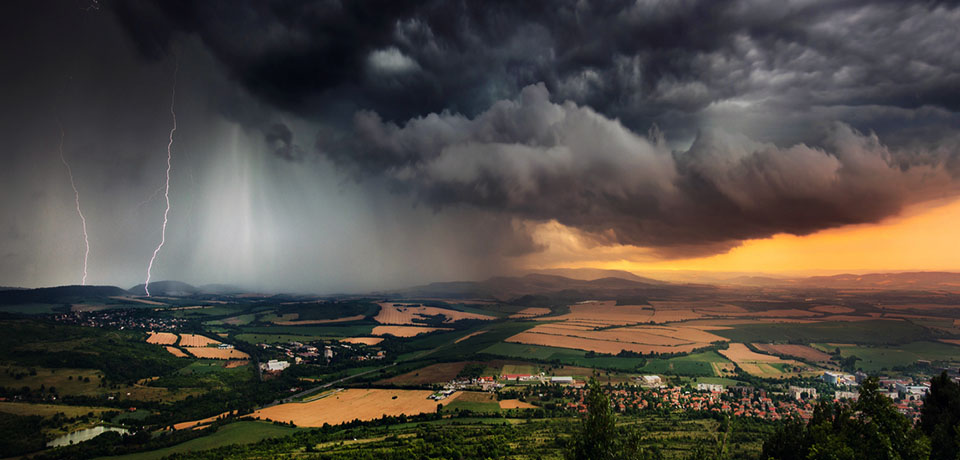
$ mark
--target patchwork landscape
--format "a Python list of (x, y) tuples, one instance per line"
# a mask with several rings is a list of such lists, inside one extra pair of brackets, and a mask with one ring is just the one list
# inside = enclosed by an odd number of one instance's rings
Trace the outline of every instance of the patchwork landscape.
[[(960, 359), (960, 295), (949, 290), (886, 290), (867, 287), (720, 286), (640, 282), (614, 277), (582, 281), (545, 274), (457, 286), (458, 291), (439, 283), (388, 295), (327, 297), (212, 294), (178, 283), (157, 283), (156, 291), (181, 291), (180, 295), (155, 295), (148, 300), (117, 288), (77, 287), (0, 292), (4, 336), (0, 364), (0, 417), (6, 427), (34, 426), (34, 433), (3, 444), (3, 455), (28, 454), (35, 458), (86, 458), (121, 455), (125, 458), (153, 458), (204, 450), (207, 457), (228, 456), (225, 445), (243, 444), (247, 454), (287, 436), (297, 445), (308, 438), (311, 451), (347, 456), (379, 450), (390, 436), (415, 436), (414, 426), (468, 426), (482, 439), (501, 435), (524, 440), (543, 457), (560, 456), (575, 419), (585, 410), (584, 388), (592, 378), (607, 387), (616, 409), (654, 432), (647, 442), (670, 458), (682, 458), (718, 436), (722, 417), (731, 417), (754, 441), (737, 443), (734, 450), (744, 458), (760, 455), (765, 437), (783, 420), (810, 417), (816, 401), (855, 399), (860, 381), (875, 375), (905, 417), (919, 418), (924, 384), (944, 371), (956, 378)], [(115, 429), (73, 446), (50, 448), (58, 437), (98, 427)], [(696, 427), (657, 431), (657, 426), (681, 415)], [(136, 442), (119, 442), (121, 431), (151, 435)], [(686, 429), (702, 433), (685, 438)]]

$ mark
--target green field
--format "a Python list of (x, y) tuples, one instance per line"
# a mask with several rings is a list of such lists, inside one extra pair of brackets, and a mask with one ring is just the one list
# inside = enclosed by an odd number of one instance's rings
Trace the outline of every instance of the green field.
[(278, 335), (282, 334), (308, 336), (331, 337), (349, 337), (370, 335), (375, 324), (346, 324), (348, 325), (326, 326), (253, 326), (240, 328), (244, 334), (259, 334)]
[[(885, 369), (889, 370), (899, 366), (908, 366), (915, 363), (919, 360), (960, 362), (960, 347), (937, 342), (914, 342), (897, 346), (839, 346), (842, 357), (856, 356), (862, 359), (856, 362), (856, 367), (861, 368), (865, 371), (872, 372), (880, 371)], [(832, 351), (839, 347), (821, 343), (815, 346), (824, 350)]]
[(463, 401), (455, 401), (445, 406), (443, 412), (452, 412), (469, 410), (473, 412), (494, 413), (500, 413), (500, 408), (498, 403)]
[(824, 342), (836, 342), (866, 344), (896, 344), (912, 342), (918, 337), (929, 336), (929, 330), (907, 321), (872, 320), (868, 321), (817, 323), (776, 323), (739, 325), (732, 329), (712, 331), (718, 335), (723, 336), (737, 342), (751, 343), (756, 342), (797, 343)]
[(627, 370), (634, 370), (648, 361), (643, 358), (625, 358), (608, 356), (586, 357), (586, 352), (579, 350), (533, 345), (500, 342), (483, 349), (481, 353), (514, 358), (543, 360), (548, 361), (556, 360), (564, 364), (608, 369)]
[(647, 364), (638, 370), (639, 372), (657, 374), (691, 376), (701, 376), (705, 377), (716, 376), (711, 363), (728, 363), (729, 361), (714, 351), (698, 353), (689, 355), (665, 359), (650, 359)]
[(286, 436), (298, 431), (298, 428), (280, 426), (265, 422), (243, 421), (229, 424), (222, 427), (214, 434), (195, 439), (170, 447), (142, 453), (109, 457), (101, 457), (102, 459), (145, 460), (156, 460), (174, 454), (191, 452), (216, 448), (232, 444), (251, 444), (265, 439)]

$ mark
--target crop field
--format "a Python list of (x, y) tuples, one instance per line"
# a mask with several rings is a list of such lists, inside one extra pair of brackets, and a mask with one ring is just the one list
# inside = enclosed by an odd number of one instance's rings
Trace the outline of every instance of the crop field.
[(670, 358), (649, 360), (646, 365), (637, 371), (645, 373), (691, 376), (723, 376), (718, 370), (731, 363), (716, 352), (711, 351)]
[(379, 323), (383, 324), (406, 325), (414, 325), (427, 319), (431, 316), (444, 316), (443, 322), (448, 323), (465, 319), (484, 320), (492, 320), (496, 318), (491, 316), (443, 308), (424, 306), (417, 304), (409, 304), (388, 302), (380, 303), (380, 311), (373, 319)]
[(188, 355), (178, 348), (171, 346), (166, 346), (165, 349), (170, 353), (177, 357), (188, 357)]
[(826, 313), (837, 314), (850, 313), (855, 311), (854, 309), (849, 307), (837, 305), (821, 305), (810, 308), (811, 311)]
[(471, 333), (459, 338), (454, 341), (454, 343), (459, 343), (468, 339), (475, 336), (482, 334), (486, 332), (485, 330), (481, 330), (479, 331), (471, 332)]
[(207, 425), (234, 412), (228, 411), (223, 413), (213, 416), (202, 419), (178, 423), (173, 425), (173, 430), (191, 429), (195, 429), (204, 425)]
[(354, 344), (362, 344), (370, 346), (376, 345), (385, 340), (381, 337), (352, 337), (339, 340), (342, 342)]
[(180, 334), (180, 346), (187, 347), (205, 347), (209, 345), (215, 344), (219, 344), (220, 342), (202, 335), (196, 334)]
[(517, 319), (520, 318), (531, 318), (546, 315), (551, 313), (551, 310), (549, 308), (539, 307), (528, 307), (508, 316), (511, 318)]
[(927, 330), (920, 326), (901, 320), (872, 319), (863, 321), (847, 322), (821, 322), (805, 324), (742, 324), (730, 329), (716, 331), (717, 334), (728, 338), (733, 341), (750, 343), (761, 342), (799, 342), (806, 343), (835, 341), (841, 338), (844, 342), (867, 344), (891, 344), (911, 342), (928, 334)]
[(377, 326), (373, 328), (372, 335), (392, 335), (396, 337), (413, 337), (418, 335), (441, 330), (449, 330), (442, 328), (425, 327), (413, 326)]
[(960, 362), (960, 348), (955, 345), (933, 342), (913, 342), (907, 344), (892, 346), (865, 346), (850, 344), (837, 344), (828, 349), (840, 348), (842, 357), (855, 356), (862, 359), (855, 364), (868, 372), (875, 372), (900, 366), (907, 366), (913, 364), (920, 360)]
[(830, 355), (814, 348), (805, 345), (785, 344), (774, 344), (752, 343), (753, 347), (764, 352), (776, 355), (790, 356), (806, 360), (812, 362), (826, 362), (832, 359)]
[(24, 416), (29, 415), (36, 415), (46, 417), (50, 417), (60, 413), (64, 414), (67, 417), (75, 417), (85, 415), (92, 413), (97, 414), (112, 411), (116, 411), (119, 409), (102, 407), (82, 406), (55, 405), (51, 404), (36, 404), (21, 402), (2, 401), (0, 404), (0, 412), (11, 414)]
[(287, 335), (311, 336), (324, 338), (351, 337), (370, 335), (374, 325), (372, 324), (333, 324), (331, 325), (313, 325), (291, 326), (246, 326), (241, 328), (244, 334)]
[(440, 363), (434, 364), (383, 380), (377, 383), (401, 385), (414, 385), (438, 383), (450, 381), (456, 377), (459, 372), (463, 369), (467, 362), (453, 362), (451, 363)]
[(577, 349), (602, 353), (616, 354), (623, 350), (646, 354), (655, 353), (684, 353), (709, 346), (713, 342), (727, 341), (727, 339), (698, 328), (655, 326), (637, 326), (595, 330), (585, 329), (581, 326), (564, 323), (551, 323), (537, 326), (508, 338), (507, 342)]
[(436, 412), (438, 404), (445, 405), (456, 399), (457, 393), (439, 403), (428, 398), (433, 392), (425, 390), (346, 389), (347, 390), (310, 402), (281, 404), (256, 411), (251, 416), (275, 421), (292, 422), (298, 426), (309, 427), (319, 427), (326, 423), (334, 425), (354, 420), (372, 420), (387, 415), (394, 416), (402, 414), (411, 415)]
[(272, 322), (276, 325), (286, 326), (311, 325), (322, 324), (339, 323), (363, 320), (365, 316), (363, 315), (356, 315), (353, 316), (329, 319), (311, 320), (277, 320)]
[(300, 430), (296, 428), (276, 425), (271, 423), (251, 421), (241, 421), (226, 425), (218, 429), (216, 433), (198, 438), (166, 448), (145, 452), (121, 456), (110, 457), (111, 460), (156, 460), (176, 454), (185, 454), (235, 444), (248, 444), (258, 442), (264, 439), (287, 436)]
[(215, 359), (250, 359), (249, 355), (239, 350), (233, 349), (223, 349), (208, 347), (185, 347), (185, 350), (192, 355), (198, 358)]
[(513, 399), (515, 400), (503, 400), (499, 401), (499, 407), (502, 409), (534, 409), (538, 407), (529, 403)]
[(468, 410), (474, 412), (500, 412), (500, 405), (496, 399), (495, 394), (487, 392), (463, 391), (446, 399), (453, 400), (444, 407), (444, 412), (458, 411)]
[(732, 361), (745, 372), (758, 377), (779, 378), (785, 375), (783, 371), (784, 365), (795, 366), (799, 366), (799, 363), (789, 360), (784, 360), (778, 357), (754, 352), (741, 343), (731, 343), (728, 349), (724, 350), (720, 350), (720, 354)]
[(146, 341), (147, 343), (161, 345), (173, 345), (177, 343), (178, 337), (176, 334), (164, 332), (154, 333), (156, 332), (149, 332)]

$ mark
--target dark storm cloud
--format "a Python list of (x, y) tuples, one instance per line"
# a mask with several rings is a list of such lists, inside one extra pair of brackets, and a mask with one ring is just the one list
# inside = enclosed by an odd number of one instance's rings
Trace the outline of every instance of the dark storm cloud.
[(554, 220), (589, 233), (602, 242), (653, 247), (666, 256), (684, 256), (722, 251), (745, 239), (765, 237), (782, 232), (804, 234), (840, 225), (874, 222), (899, 212), (903, 206), (957, 190), (950, 173), (941, 165), (932, 165), (889, 150), (875, 135), (864, 135), (841, 123), (831, 126), (820, 148), (799, 144), (785, 148), (720, 131), (703, 131), (687, 151), (672, 153), (657, 130), (642, 138), (618, 122), (572, 102), (552, 103), (543, 84), (524, 88), (517, 100), (500, 101), (474, 119), (448, 113), (413, 119), (402, 127), (380, 119), (374, 112), (363, 112), (356, 115), (354, 132), (341, 147), (326, 147), (327, 154), (345, 169), (383, 176), (437, 209), (465, 205), (533, 220)]
[(114, 9), (146, 55), (157, 55), (169, 44), (174, 31), (195, 33), (248, 89), (281, 108), (320, 117), (332, 108), (371, 109), (394, 121), (446, 109), (475, 115), (496, 100), (513, 96), (524, 86), (540, 82), (560, 98), (588, 105), (608, 115), (646, 121), (668, 110), (697, 111), (716, 101), (734, 97), (765, 99), (792, 106), (881, 104), (901, 107), (940, 106), (952, 110), (960, 109), (960, 57), (956, 52), (960, 39), (954, 32), (960, 13), (951, 2), (780, 1), (616, 1), (500, 2), (496, 1), (360, 2), (235, 1), (225, 2), (118, 2)]
[[(594, 235), (598, 240), (657, 248), (663, 254), (680, 255), (722, 251), (742, 240), (785, 232), (800, 234), (853, 223), (874, 222), (899, 212), (906, 205), (955, 191), (960, 100), (960, 8), (953, 2), (783, 1), (581, 1), (276, 2), (119, 2), (112, 8), (146, 57), (163, 55), (178, 34), (196, 36), (241, 85), (267, 105), (321, 123), (315, 149), (358, 178), (375, 176), (439, 209), (464, 206), (537, 221), (554, 219)], [(224, 113), (262, 130), (277, 155), (291, 160), (301, 156), (289, 127), (232, 108)], [(682, 151), (673, 153), (657, 134), (653, 142), (638, 136), (657, 122)]]

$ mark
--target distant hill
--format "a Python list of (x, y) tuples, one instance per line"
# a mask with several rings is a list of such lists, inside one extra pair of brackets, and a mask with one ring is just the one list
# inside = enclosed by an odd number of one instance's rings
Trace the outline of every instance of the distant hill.
[[(157, 281), (150, 283), (150, 295), (175, 296), (173, 297), (196, 295), (201, 291), (196, 287), (186, 283), (178, 281)], [(129, 289), (125, 294), (142, 295), (146, 295), (144, 284), (140, 284)]]
[[(234, 295), (249, 292), (234, 285), (222, 284), (207, 284), (196, 287), (197, 292), (198, 294), (217, 295)], [(153, 283), (151, 283), (151, 289), (153, 289)]]
[(590, 268), (559, 268), (557, 269), (544, 269), (531, 271), (531, 274), (542, 274), (558, 276), (578, 280), (583, 280), (590, 281), (605, 278), (618, 278), (633, 281), (654, 284), (669, 284), (663, 281), (650, 278), (642, 277), (630, 272), (622, 270), (614, 270)]
[(665, 297), (676, 293), (714, 290), (712, 286), (671, 284), (658, 281), (648, 282), (612, 277), (607, 277), (590, 280), (575, 279), (561, 276), (544, 274), (529, 274), (521, 277), (495, 277), (484, 281), (474, 282), (465, 281), (433, 283), (392, 292), (386, 294), (410, 298), (421, 297), (464, 298), (491, 298), (503, 301), (531, 296), (538, 297), (561, 298), (570, 300), (629, 298), (644, 298), (648, 296)]
[(45, 304), (68, 303), (83, 299), (128, 295), (127, 291), (121, 288), (113, 286), (85, 286), (74, 285), (66, 286), (31, 289), (17, 289), (0, 291), (0, 305), (27, 304)]
[(960, 292), (960, 273), (944, 272), (905, 272), (901, 273), (879, 273), (856, 275), (858, 274), (843, 274), (828, 276), (818, 276), (794, 280), (795, 285), (810, 287), (817, 287), (841, 289), (874, 289), (897, 290), (939, 290)]

